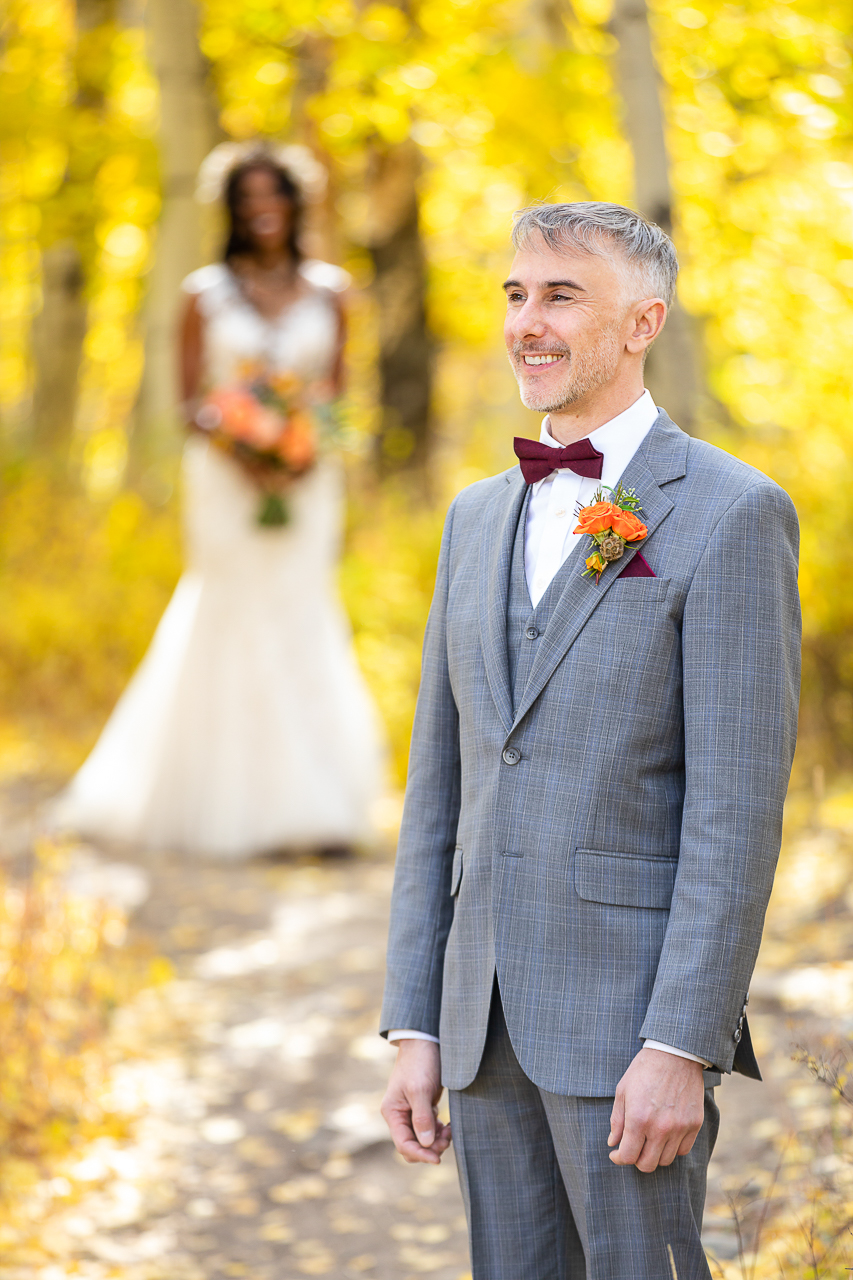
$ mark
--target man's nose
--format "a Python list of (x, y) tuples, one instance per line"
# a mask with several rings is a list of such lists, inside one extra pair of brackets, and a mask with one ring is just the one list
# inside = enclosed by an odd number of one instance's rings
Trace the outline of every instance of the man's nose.
[(530, 339), (540, 339), (544, 334), (547, 327), (540, 309), (535, 301), (530, 299), (512, 316), (511, 327), (513, 336), (516, 341), (524, 341)]

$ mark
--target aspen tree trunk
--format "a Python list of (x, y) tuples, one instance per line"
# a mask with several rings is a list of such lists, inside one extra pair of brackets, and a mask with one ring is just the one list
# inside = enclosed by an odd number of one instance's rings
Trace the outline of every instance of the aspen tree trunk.
[(374, 290), (379, 316), (379, 362), (381, 417), (376, 457), (381, 474), (403, 470), (424, 472), (429, 462), (432, 440), (431, 407), (433, 343), (426, 321), (426, 263), (420, 234), (417, 186), (421, 156), (414, 142), (408, 141), (373, 154), (368, 177), (369, 223), (367, 242), (374, 268)]
[(205, 62), (198, 45), (199, 12), (195, 0), (147, 0), (147, 22), (150, 57), (159, 82), (161, 99), (161, 152), (163, 203), (145, 309), (145, 365), (137, 408), (132, 450), (134, 469), (138, 469), (141, 460), (173, 448), (172, 432), (177, 421), (178, 391), (176, 347), (176, 323), (180, 306), (181, 279), (202, 263), (205, 230), (209, 220), (193, 197), (199, 165), (217, 140), (216, 113)]
[(63, 241), (49, 247), (42, 253), (42, 309), (33, 322), (31, 339), (35, 376), (33, 404), (33, 444), (38, 453), (59, 453), (69, 442), (73, 429), (78, 390), (78, 379), (87, 325), (83, 271), (79, 252), (73, 242)]
[[(41, 257), (42, 287), (42, 308), (33, 321), (31, 340), (35, 376), (32, 413), (32, 443), (38, 453), (61, 453), (68, 445), (73, 430), (78, 391), (78, 380), (87, 325), (83, 264), (78, 247), (69, 239), (61, 239), (44, 248)], [(76, 0), (75, 24), (77, 33), (92, 30), (115, 18), (115, 0)]]
[[(640, 211), (671, 235), (673, 222), (668, 158), (665, 140), (658, 73), (655, 63), (645, 0), (614, 0), (611, 28), (619, 43), (617, 58), (618, 81), (624, 105), (624, 125), (633, 151), (636, 200)], [(646, 381), (655, 399), (683, 429), (690, 431), (695, 423), (699, 385), (697, 350), (690, 319), (676, 300), (669, 313), (665, 329), (649, 354), (646, 370)]]

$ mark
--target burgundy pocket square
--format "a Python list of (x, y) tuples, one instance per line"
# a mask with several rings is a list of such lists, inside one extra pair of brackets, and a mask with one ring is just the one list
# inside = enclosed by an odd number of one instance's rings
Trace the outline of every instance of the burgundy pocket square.
[(641, 552), (638, 551), (633, 558), (623, 569), (617, 577), (624, 578), (654, 578), (656, 575), (643, 556)]

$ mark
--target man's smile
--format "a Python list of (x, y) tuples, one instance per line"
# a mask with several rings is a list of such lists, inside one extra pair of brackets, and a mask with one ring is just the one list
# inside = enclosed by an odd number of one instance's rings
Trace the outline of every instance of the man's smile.
[(523, 359), (526, 366), (533, 366), (546, 365), (556, 363), (565, 357), (561, 354), (543, 354), (541, 355), (524, 355)]

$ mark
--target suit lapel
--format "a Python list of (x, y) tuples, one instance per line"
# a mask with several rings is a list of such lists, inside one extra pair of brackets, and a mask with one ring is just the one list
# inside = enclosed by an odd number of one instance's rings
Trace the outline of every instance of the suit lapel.
[(642, 506), (642, 518), (648, 529), (647, 539), (634, 547), (626, 547), (622, 559), (607, 569), (596, 586), (595, 579), (582, 577), (587, 550), (586, 540), (575, 547), (563, 566), (565, 577), (564, 588), (540, 643), (525, 691), (515, 713), (514, 724), (518, 724), (530, 708), (594, 611), (616, 582), (620, 571), (632, 560), (673, 508), (673, 502), (659, 486), (684, 474), (688, 441), (688, 437), (675, 426), (664, 412), (660, 411), (658, 418), (621, 478), (624, 488), (635, 489)]
[(527, 490), (519, 468), (507, 474), (507, 484), (490, 505), (484, 518), (480, 544), (479, 587), (479, 611), (481, 636), (487, 676), (493, 699), (507, 733), (512, 725), (512, 695), (510, 687), (506, 636), (509, 577), (513, 546), (519, 518)]

